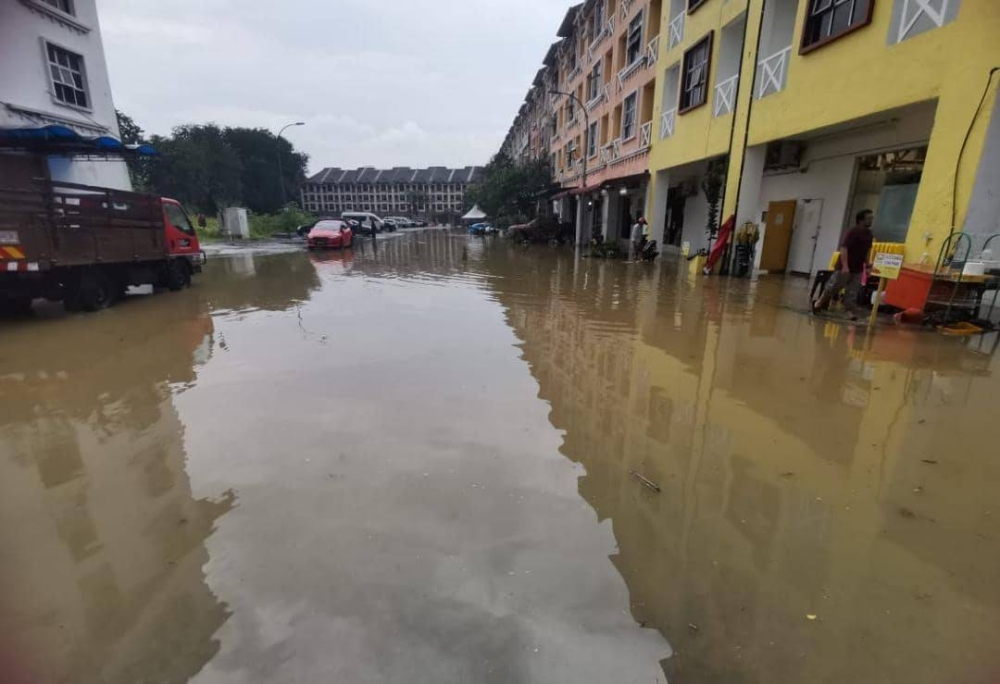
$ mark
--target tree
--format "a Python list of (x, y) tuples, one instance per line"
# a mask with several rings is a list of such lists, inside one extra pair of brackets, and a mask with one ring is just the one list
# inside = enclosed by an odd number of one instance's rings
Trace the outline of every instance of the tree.
[(191, 205), (206, 213), (214, 213), (224, 206), (241, 203), (244, 196), (241, 178), (244, 167), (238, 151), (226, 141), (223, 130), (214, 124), (201, 125), (186, 125), (175, 127), (170, 138), (154, 136), (151, 142), (160, 151), (160, 159), (150, 167), (150, 185), (159, 194), (165, 195)]
[(539, 199), (548, 189), (551, 183), (551, 170), (547, 160), (541, 158), (518, 163), (502, 152), (495, 156), (485, 168), (482, 182), (471, 187), (466, 195), (468, 205), (477, 204), (494, 221), (501, 226), (533, 218), (535, 214)]
[[(295, 151), (290, 142), (283, 138), (278, 139), (269, 130), (259, 128), (228, 127), (223, 132), (223, 137), (228, 146), (234, 150), (240, 159), (242, 168), (240, 176), (243, 203), (251, 210), (258, 213), (273, 213), (279, 211), (285, 203), (281, 195), (282, 189), (281, 180), (286, 193), (294, 192), (304, 180), (308, 156)], [(281, 158), (281, 179), (278, 174), (278, 158), (279, 154)]]
[[(138, 191), (148, 190), (149, 186), (150, 165), (155, 161), (145, 157), (130, 156), (126, 158), (126, 163), (133, 188)], [(146, 143), (144, 130), (129, 116), (116, 108), (116, 114), (121, 141), (126, 145)]]

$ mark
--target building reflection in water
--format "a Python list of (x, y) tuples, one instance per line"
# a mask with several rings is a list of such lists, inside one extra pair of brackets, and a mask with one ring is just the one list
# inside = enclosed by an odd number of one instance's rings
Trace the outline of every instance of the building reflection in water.
[(212, 532), (215, 520), (235, 504), (231, 491), (216, 499), (196, 499), (185, 471), (184, 426), (175, 408), (171, 389), (195, 382), (198, 365), (207, 361), (213, 352), (213, 322), (206, 302), (193, 290), (181, 295), (150, 298), (120, 305), (113, 316), (72, 316), (29, 322), (3, 330), (5, 355), (0, 361), (0, 571), (0, 649), (6, 682), (187, 682), (219, 648), (212, 636), (227, 618), (227, 610), (208, 589), (202, 567), (209, 558), (203, 542)]
[[(661, 630), (677, 654), (662, 665), (671, 682), (993, 681), (1000, 670), (994, 645), (1000, 638), (1000, 551), (992, 518), (1000, 476), (995, 454), (996, 360), (974, 345), (936, 335), (886, 329), (869, 344), (861, 330), (813, 319), (782, 306), (777, 284), (692, 278), (663, 263), (652, 269), (497, 247), (483, 265), (496, 298), (503, 304), (556, 427), (566, 432), (562, 453), (586, 468), (578, 489), (602, 519), (611, 519), (619, 549), (612, 559), (629, 586), (634, 619)], [(634, 473), (659, 485), (659, 494), (642, 485)]]

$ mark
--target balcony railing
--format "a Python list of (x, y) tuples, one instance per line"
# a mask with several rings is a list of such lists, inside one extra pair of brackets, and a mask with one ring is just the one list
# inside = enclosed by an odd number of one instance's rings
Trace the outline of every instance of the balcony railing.
[(648, 43), (646, 51), (646, 65), (655, 65), (658, 59), (659, 41), (659, 35), (657, 35)]
[(792, 48), (789, 46), (760, 61), (757, 75), (758, 83), (758, 90), (757, 97), (760, 99), (770, 94), (779, 92), (785, 88), (787, 77), (787, 69), (789, 57)]
[(621, 0), (621, 16), (623, 20), (627, 19), (631, 11), (634, 0)]
[(640, 128), (640, 136), (639, 145), (640, 149), (644, 149), (650, 147), (651, 143), (652, 129), (652, 119), (642, 124)]
[(715, 89), (714, 116), (718, 117), (732, 112), (734, 107), (736, 90), (739, 78), (738, 73), (717, 83)]
[(588, 47), (588, 60), (592, 63), (596, 57), (595, 51), (604, 40), (613, 34), (615, 26), (615, 21), (614, 16), (610, 16), (604, 24), (600, 33), (597, 34)]
[(673, 108), (662, 113), (660, 123), (660, 140), (671, 137), (674, 133), (674, 128), (677, 109)]
[(685, 13), (681, 12), (669, 22), (668, 29), (668, 50), (682, 43), (684, 31), (684, 23)]

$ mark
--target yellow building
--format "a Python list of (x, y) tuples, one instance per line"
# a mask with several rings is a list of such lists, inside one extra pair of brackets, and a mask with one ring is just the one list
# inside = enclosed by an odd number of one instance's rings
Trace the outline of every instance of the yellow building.
[(693, 250), (707, 246), (707, 204), (702, 184), (711, 164), (725, 173), (719, 221), (735, 214), (738, 226), (749, 220), (761, 225), (755, 266), (763, 271), (810, 273), (824, 267), (859, 209), (874, 210), (876, 239), (906, 243), (905, 261), (934, 263), (948, 233), (961, 230), (975, 236), (975, 250), (980, 250), (986, 236), (1000, 232), (1000, 114), (995, 115), (1000, 79), (1000, 1), (986, 0), (664, 0), (653, 119), (658, 123), (650, 155), (651, 188), (647, 205), (653, 237), (669, 247), (688, 243)]

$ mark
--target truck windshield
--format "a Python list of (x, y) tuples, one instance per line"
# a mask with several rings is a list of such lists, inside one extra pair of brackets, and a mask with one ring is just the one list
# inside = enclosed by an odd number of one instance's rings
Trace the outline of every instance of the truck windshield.
[(193, 236), (195, 232), (188, 219), (184, 211), (180, 206), (170, 203), (164, 203), (164, 209), (168, 219), (171, 224), (180, 231)]

